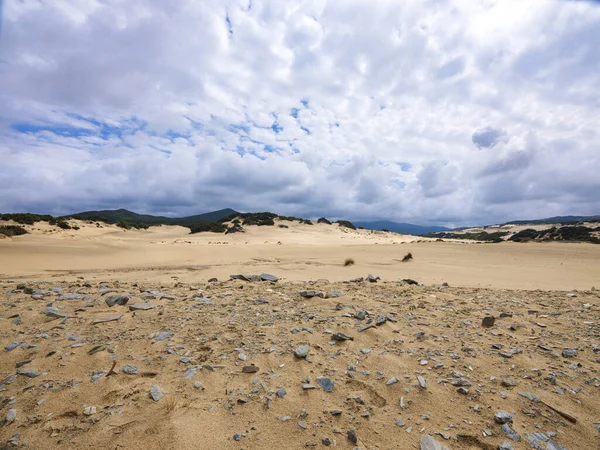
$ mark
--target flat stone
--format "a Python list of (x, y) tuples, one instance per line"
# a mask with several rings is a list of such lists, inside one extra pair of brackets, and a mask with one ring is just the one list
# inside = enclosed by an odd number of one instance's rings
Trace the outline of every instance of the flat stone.
[(295, 357), (300, 359), (305, 358), (308, 354), (310, 350), (310, 346), (308, 344), (304, 344), (297, 347), (296, 348), (294, 352)]
[(535, 403), (539, 403), (541, 400), (539, 396), (535, 394), (527, 392), (518, 392), (518, 396), (519, 395), (526, 398)]
[(248, 366), (244, 366), (242, 369), (242, 373), (255, 373), (259, 371), (260, 370), (259, 367), (252, 365)]
[(419, 385), (422, 389), (426, 389), (427, 388), (427, 384), (425, 379), (422, 376), (418, 375), (417, 378)]
[(12, 408), (8, 410), (6, 416), (6, 424), (11, 423), (16, 420), (17, 416), (17, 410), (13, 408)]
[(318, 377), (317, 376), (316, 381), (325, 391), (329, 393), (332, 392), (333, 388), (334, 388), (334, 384), (333, 380), (330, 379), (325, 377)]
[(16, 348), (24, 343), (24, 341), (15, 341), (17, 342), (13, 342), (5, 346), (5, 350), (8, 352), (10, 352), (14, 350)]
[(105, 303), (110, 307), (117, 305), (123, 306), (124, 305), (129, 301), (129, 297), (122, 295), (112, 295), (105, 298)]
[(160, 332), (157, 337), (152, 341), (154, 342), (158, 342), (170, 339), (174, 334), (173, 332)]
[(62, 295), (57, 298), (58, 301), (62, 301), (75, 300), (81, 299), (81, 295), (76, 293), (68, 293), (63, 295)]
[(84, 409), (84, 415), (89, 416), (93, 415), (97, 413), (97, 409), (96, 406), (89, 406), (85, 408)]
[(521, 438), (519, 434), (511, 428), (511, 427), (508, 423), (504, 423), (501, 428), (504, 434), (510, 439), (516, 442), (520, 442)]
[(396, 426), (400, 427), (404, 427), (406, 425), (405, 421), (401, 418), (396, 418), (395, 421)]
[(448, 450), (447, 448), (443, 446), (430, 435), (429, 434), (425, 434), (421, 437), (420, 444), (420, 450)]
[(331, 338), (334, 341), (345, 341), (349, 340), (353, 341), (355, 339), (354, 338), (343, 333), (339, 332), (334, 334), (333, 334)]
[(96, 324), (105, 323), (109, 322), (116, 321), (123, 317), (123, 314), (107, 314), (109, 315), (104, 315), (97, 318), (93, 320), (92, 324)]
[(353, 444), (357, 444), (358, 440), (357, 435), (355, 430), (348, 430), (347, 434), (348, 440), (350, 440)]
[(514, 450), (514, 447), (507, 441), (504, 442), (498, 446), (498, 450)]
[(165, 394), (163, 393), (158, 385), (153, 385), (151, 388), (150, 392), (150, 396), (153, 400), (157, 402), (163, 398)]
[(197, 373), (198, 369), (194, 367), (187, 369), (185, 373), (183, 374), (183, 378), (190, 378), (194, 376)]
[(512, 423), (513, 421), (512, 415), (504, 411), (499, 410), (495, 413), (494, 420), (496, 423), (501, 424)]
[(262, 281), (267, 281), (276, 282), (280, 279), (279, 278), (273, 275), (265, 273), (263, 273), (259, 275), (259, 276)]
[(19, 375), (24, 376), (30, 378), (35, 378), (41, 375), (40, 374), (40, 373), (34, 370), (30, 369), (19, 369), (16, 371), (17, 375)]
[(399, 382), (399, 380), (395, 377), (392, 378), (386, 382), (386, 384), (387, 386), (395, 384)]
[(578, 350), (574, 348), (564, 348), (562, 352), (562, 356), (566, 358), (575, 357), (578, 355)]
[(157, 307), (158, 305), (147, 303), (135, 303), (137, 304), (129, 305), (129, 310), (132, 311), (144, 311), (153, 309)]
[(124, 373), (128, 375), (134, 375), (138, 374), (139, 370), (135, 365), (127, 365), (123, 367), (122, 366), (121, 371)]

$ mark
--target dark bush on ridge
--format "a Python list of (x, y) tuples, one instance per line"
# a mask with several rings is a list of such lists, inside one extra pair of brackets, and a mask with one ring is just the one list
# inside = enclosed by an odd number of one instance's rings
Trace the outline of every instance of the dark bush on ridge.
[(58, 220), (56, 223), (57, 226), (62, 229), (71, 229), (72, 227), (64, 220)]
[(22, 224), (29, 225), (33, 225), (37, 222), (48, 222), (54, 218), (50, 215), (43, 215), (27, 213), (16, 213), (12, 214), (0, 214), (0, 220), (11, 220), (17, 223)]
[(0, 234), (2, 234), (9, 237), (22, 235), (27, 234), (29, 234), (27, 230), (20, 226), (10, 225), (6, 225), (4, 226), (0, 226)]
[(356, 230), (356, 227), (349, 221), (343, 220), (339, 220), (335, 222), (338, 223), (340, 227), (344, 227)]
[(324, 217), (322, 217), (317, 220), (317, 223), (324, 223), (330, 225), (333, 223)]
[(217, 222), (201, 222), (187, 226), (190, 228), (190, 234), (193, 234), (203, 232), (225, 233), (227, 231), (227, 227), (223, 223)]

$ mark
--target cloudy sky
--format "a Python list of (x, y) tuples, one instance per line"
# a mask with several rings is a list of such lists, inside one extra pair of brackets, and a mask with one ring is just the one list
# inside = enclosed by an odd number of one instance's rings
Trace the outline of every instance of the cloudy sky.
[(372, 219), (462, 225), (569, 214), (600, 214), (600, 3), (588, 1), (512, 0), (239, 0), (6, 0), (3, 7), (0, 35), (0, 212), (30, 211), (63, 214), (84, 210), (122, 207), (145, 213), (187, 215), (228, 207), (244, 211), (266, 210), (306, 217)]

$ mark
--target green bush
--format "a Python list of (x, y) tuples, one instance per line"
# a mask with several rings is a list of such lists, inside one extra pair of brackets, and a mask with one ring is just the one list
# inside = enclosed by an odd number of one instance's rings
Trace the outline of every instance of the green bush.
[(202, 232), (206, 232), (223, 233), (227, 231), (227, 227), (223, 223), (219, 222), (199, 222), (188, 226), (190, 229), (190, 234), (193, 234)]
[(20, 226), (10, 225), (6, 225), (4, 226), (0, 226), (0, 234), (2, 234), (9, 237), (22, 235), (27, 234), (29, 234), (27, 230)]
[(341, 227), (344, 227), (356, 230), (356, 227), (349, 221), (343, 220), (339, 220), (335, 222)]
[(56, 224), (59, 228), (67, 230), (73, 228), (64, 220), (58, 220)]
[(317, 223), (324, 223), (330, 225), (332, 224), (329, 220), (324, 217), (322, 217), (317, 220)]
[(4, 220), (8, 221), (11, 220), (17, 223), (22, 224), (29, 225), (33, 225), (37, 222), (48, 222), (54, 218), (50, 215), (43, 215), (27, 213), (16, 213), (12, 214), (0, 214), (0, 220)]

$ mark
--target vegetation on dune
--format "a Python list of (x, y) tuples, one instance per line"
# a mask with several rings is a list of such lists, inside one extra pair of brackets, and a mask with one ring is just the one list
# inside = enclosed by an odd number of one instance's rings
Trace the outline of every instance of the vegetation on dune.
[(200, 222), (189, 226), (191, 235), (192, 234), (203, 232), (225, 233), (228, 229), (227, 226), (220, 222)]
[(490, 233), (484, 231), (480, 232), (468, 232), (464, 233), (448, 232), (440, 232), (430, 233), (423, 236), (426, 237), (444, 239), (451, 239), (474, 240), (486, 242), (498, 243), (504, 241), (503, 237), (507, 236), (510, 232), (494, 232)]
[(344, 263), (344, 265), (345, 267), (350, 266), (355, 264), (355, 262), (353, 258), (347, 258)]
[(26, 213), (15, 213), (13, 214), (0, 214), (0, 220), (13, 221), (20, 224), (27, 225), (33, 225), (37, 222), (48, 222), (54, 218), (50, 215), (45, 215)]
[(596, 231), (600, 231), (600, 227), (593, 228), (577, 225), (579, 226), (574, 226), (554, 227), (544, 230), (526, 229), (514, 234), (509, 240), (516, 242), (541, 241), (545, 242), (550, 241), (569, 241), (588, 242), (596, 244), (600, 244), (600, 238), (596, 237), (592, 233)]
[(330, 225), (333, 223), (324, 217), (322, 217), (317, 220), (317, 223), (324, 223)]
[(336, 223), (341, 227), (349, 228), (355, 230), (356, 230), (356, 227), (350, 221), (344, 220), (339, 220), (334, 223)]
[(402, 262), (407, 262), (413, 259), (412, 253), (408, 252), (410, 253), (408, 253), (403, 257)]
[(5, 226), (0, 226), (0, 234), (2, 234), (9, 237), (22, 235), (27, 234), (29, 234), (27, 230), (20, 226), (12, 225), (3, 225)]

